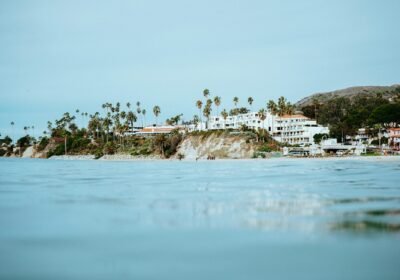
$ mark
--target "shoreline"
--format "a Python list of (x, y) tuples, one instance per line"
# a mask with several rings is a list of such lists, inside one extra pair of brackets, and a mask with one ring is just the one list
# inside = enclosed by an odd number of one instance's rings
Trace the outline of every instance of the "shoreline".
[(96, 160), (94, 155), (74, 155), (54, 156), (47, 159), (52, 160), (62, 160), (69, 161), (73, 160), (78, 161), (82, 160), (113, 161), (171, 161), (194, 162), (212, 162), (219, 161), (217, 162), (238, 161), (293, 161), (302, 160), (313, 161), (317, 160), (332, 161), (345, 161), (349, 160), (364, 161), (400, 161), (400, 156), (359, 156), (337, 157), (283, 157), (261, 158), (224, 158), (213, 160), (209, 160), (201, 158), (197, 160), (193, 159), (184, 159), (180, 160), (175, 158), (164, 159), (156, 156), (146, 157), (119, 154), (115, 155), (106, 155)]

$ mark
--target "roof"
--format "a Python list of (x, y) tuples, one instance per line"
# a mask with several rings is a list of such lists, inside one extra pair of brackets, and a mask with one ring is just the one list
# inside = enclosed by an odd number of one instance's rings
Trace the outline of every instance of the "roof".
[(173, 131), (173, 130), (177, 128), (173, 126), (164, 126), (160, 127), (146, 127), (139, 131), (137, 132), (140, 134), (156, 134), (169, 133)]
[(389, 131), (400, 131), (400, 128), (388, 128)]
[(309, 118), (305, 116), (300, 114), (295, 114), (291, 115), (285, 114), (287, 115), (280, 116), (277, 118), (290, 119), (300, 118), (303, 119), (309, 119)]

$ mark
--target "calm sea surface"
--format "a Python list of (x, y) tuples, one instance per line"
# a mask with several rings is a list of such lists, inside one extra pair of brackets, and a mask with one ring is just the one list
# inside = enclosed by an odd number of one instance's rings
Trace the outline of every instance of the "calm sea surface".
[(188, 162), (158, 161), (150, 162), (58, 161), (54, 160), (0, 159), (0, 279), (231, 279), (400, 279), (400, 157), (396, 160), (358, 159), (334, 160), (277, 160)]

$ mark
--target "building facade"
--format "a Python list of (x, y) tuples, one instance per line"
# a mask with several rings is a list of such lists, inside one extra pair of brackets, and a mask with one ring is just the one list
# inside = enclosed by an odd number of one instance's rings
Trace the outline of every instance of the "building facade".
[(393, 147), (394, 149), (399, 150), (400, 150), (400, 128), (390, 128), (388, 129), (389, 137), (389, 145)]
[(229, 129), (239, 129), (243, 126), (253, 129), (257, 129), (262, 128), (268, 131), (275, 140), (293, 145), (297, 144), (300, 145), (314, 144), (314, 135), (319, 134), (329, 134), (329, 128), (317, 124), (317, 122), (299, 114), (279, 116), (268, 113), (266, 113), (264, 120), (261, 120), (258, 112), (250, 112), (245, 114), (241, 114), (234, 116), (229, 116), (225, 119), (221, 116), (211, 116), (207, 124), (206, 130)]

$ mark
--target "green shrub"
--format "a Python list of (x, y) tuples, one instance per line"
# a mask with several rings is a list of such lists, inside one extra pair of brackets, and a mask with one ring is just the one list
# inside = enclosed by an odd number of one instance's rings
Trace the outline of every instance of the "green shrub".
[(49, 143), (49, 139), (47, 137), (43, 137), (39, 143), (37, 147), (37, 151), (43, 151)]
[(10, 145), (12, 143), (12, 139), (8, 136), (4, 136), (6, 137), (2, 139), (0, 139), (0, 145), (4, 143), (7, 145)]
[(112, 142), (110, 142), (112, 141), (108, 142), (104, 145), (103, 149), (103, 153), (106, 154), (114, 154), (117, 150), (117, 149), (116, 145)]

